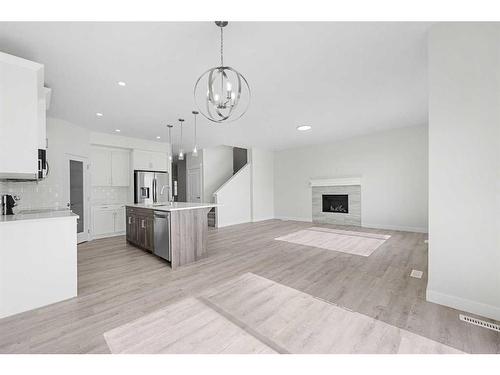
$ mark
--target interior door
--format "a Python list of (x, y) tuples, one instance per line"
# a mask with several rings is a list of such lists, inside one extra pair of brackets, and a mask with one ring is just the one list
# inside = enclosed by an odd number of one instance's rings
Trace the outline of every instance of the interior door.
[(69, 209), (80, 217), (77, 220), (77, 243), (88, 241), (89, 228), (88, 221), (88, 214), (87, 210), (88, 206), (88, 190), (87, 183), (88, 161), (84, 158), (69, 156), (69, 201), (68, 205)]
[(196, 202), (201, 203), (201, 170), (198, 168), (194, 169), (189, 169), (187, 173), (187, 202)]

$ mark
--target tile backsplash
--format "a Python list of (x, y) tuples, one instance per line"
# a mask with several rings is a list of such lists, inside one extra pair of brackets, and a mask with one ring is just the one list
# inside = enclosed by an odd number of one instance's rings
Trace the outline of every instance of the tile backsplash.
[(62, 191), (62, 187), (58, 184), (51, 183), (47, 180), (43, 180), (38, 182), (34, 181), (18, 182), (4, 181), (0, 182), (0, 195), (6, 194), (17, 195), (20, 199), (15, 207), (15, 211), (45, 208), (65, 208), (67, 204), (66, 200), (63, 196)]
[[(15, 207), (15, 211), (49, 208), (57, 209), (66, 208), (68, 203), (63, 192), (64, 187), (58, 184), (51, 183), (48, 179), (37, 182), (33, 181), (20, 182), (0, 181), (0, 195), (6, 194), (17, 195), (20, 199)], [(91, 187), (91, 205), (128, 203), (131, 201), (130, 197), (130, 192), (128, 187)]]
[(109, 204), (117, 204), (128, 203), (132, 200), (129, 197), (129, 187), (92, 187), (91, 198), (92, 205)]

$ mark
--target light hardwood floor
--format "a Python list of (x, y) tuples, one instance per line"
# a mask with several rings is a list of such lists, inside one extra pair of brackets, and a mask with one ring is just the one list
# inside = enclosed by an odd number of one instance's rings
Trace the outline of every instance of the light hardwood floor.
[[(469, 353), (500, 353), (500, 337), (498, 333), (458, 321), (459, 311), (424, 301), (427, 278), (427, 246), (424, 242), (425, 235), (417, 233), (362, 229), (363, 231), (392, 235), (368, 258), (274, 240), (276, 238), (314, 225), (310, 223), (273, 220), (240, 225), (208, 231), (208, 257), (196, 263), (172, 271), (164, 261), (127, 244), (123, 237), (98, 240), (80, 245), (78, 254), (79, 296), (73, 299), (0, 320), (0, 353), (110, 353), (104, 333), (190, 297), (199, 297), (208, 291), (249, 272), (416, 334)], [(408, 277), (412, 269), (424, 270), (424, 276), (421, 280)], [(330, 228), (361, 230), (355, 227), (324, 226)]]
[(335, 305), (252, 273), (247, 273), (195, 298), (190, 297), (104, 334), (112, 353), (124, 354), (129, 353), (246, 353), (341, 354), (364, 353), (368, 354), (427, 353), (464, 354), (458, 350), (380, 321)]

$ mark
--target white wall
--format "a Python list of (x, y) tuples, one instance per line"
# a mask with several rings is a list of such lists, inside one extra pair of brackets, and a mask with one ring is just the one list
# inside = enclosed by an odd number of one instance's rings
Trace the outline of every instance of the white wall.
[(241, 169), (217, 191), (215, 202), (222, 205), (216, 208), (216, 227), (222, 227), (243, 223), (249, 223), (252, 219), (251, 181), (251, 166), (248, 164)]
[(428, 196), (428, 158), (427, 129), (426, 125), (391, 130), (339, 141), (334, 143), (280, 151), (275, 152), (274, 174), (275, 200), (275, 217), (311, 221), (312, 217), (311, 189), (308, 184), (310, 179), (355, 176), (362, 176), (361, 195), (362, 226), (426, 232), (428, 224), (427, 216)]
[(155, 141), (110, 134), (97, 132), (90, 132), (90, 144), (114, 147), (152, 151), (167, 153), (167, 157), (170, 152), (170, 147), (168, 142), (161, 142)]
[(202, 175), (203, 183), (202, 182), (203, 189), (203, 202), (214, 202), (213, 193), (233, 175), (233, 154), (232, 147), (223, 145), (220, 146), (203, 149), (203, 177)]
[(253, 148), (249, 152), (250, 156), (249, 160), (251, 164), (251, 179), (252, 209), (252, 221), (260, 221), (274, 218), (274, 152)]
[(500, 320), (500, 114), (499, 110), (500, 100), (500, 62), (499, 25), (471, 23), (444, 23), (432, 28), (429, 35), (429, 251), (429, 278), (427, 290), (427, 300)]

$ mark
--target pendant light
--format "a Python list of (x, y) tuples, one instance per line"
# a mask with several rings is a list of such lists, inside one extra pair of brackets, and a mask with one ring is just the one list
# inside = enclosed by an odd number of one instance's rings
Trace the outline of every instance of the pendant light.
[(197, 111), (192, 111), (192, 113), (194, 116), (194, 147), (192, 153), (193, 156), (196, 157), (198, 156), (197, 141), (197, 115), (200, 113)]
[(180, 118), (178, 120), (180, 124), (180, 140), (178, 160), (184, 160), (184, 155), (182, 143), (183, 129), (183, 125), (184, 119)]
[(209, 120), (217, 123), (230, 122), (237, 120), (244, 115), (248, 108), (250, 103), (251, 95), (249, 84), (243, 75), (233, 68), (228, 66), (224, 66), (223, 51), (223, 29), (228, 25), (228, 21), (216, 21), (215, 23), (220, 29), (220, 66), (209, 69), (199, 77), (195, 84), (194, 91), (194, 96), (195, 102), (201, 114)]
[(171, 130), (173, 126), (173, 125), (168, 124), (170, 125), (167, 125), (168, 131), (168, 136), (170, 147), (169, 157), (169, 161), (172, 162), (173, 158), (172, 156), (173, 152), (173, 148), (171, 134)]

